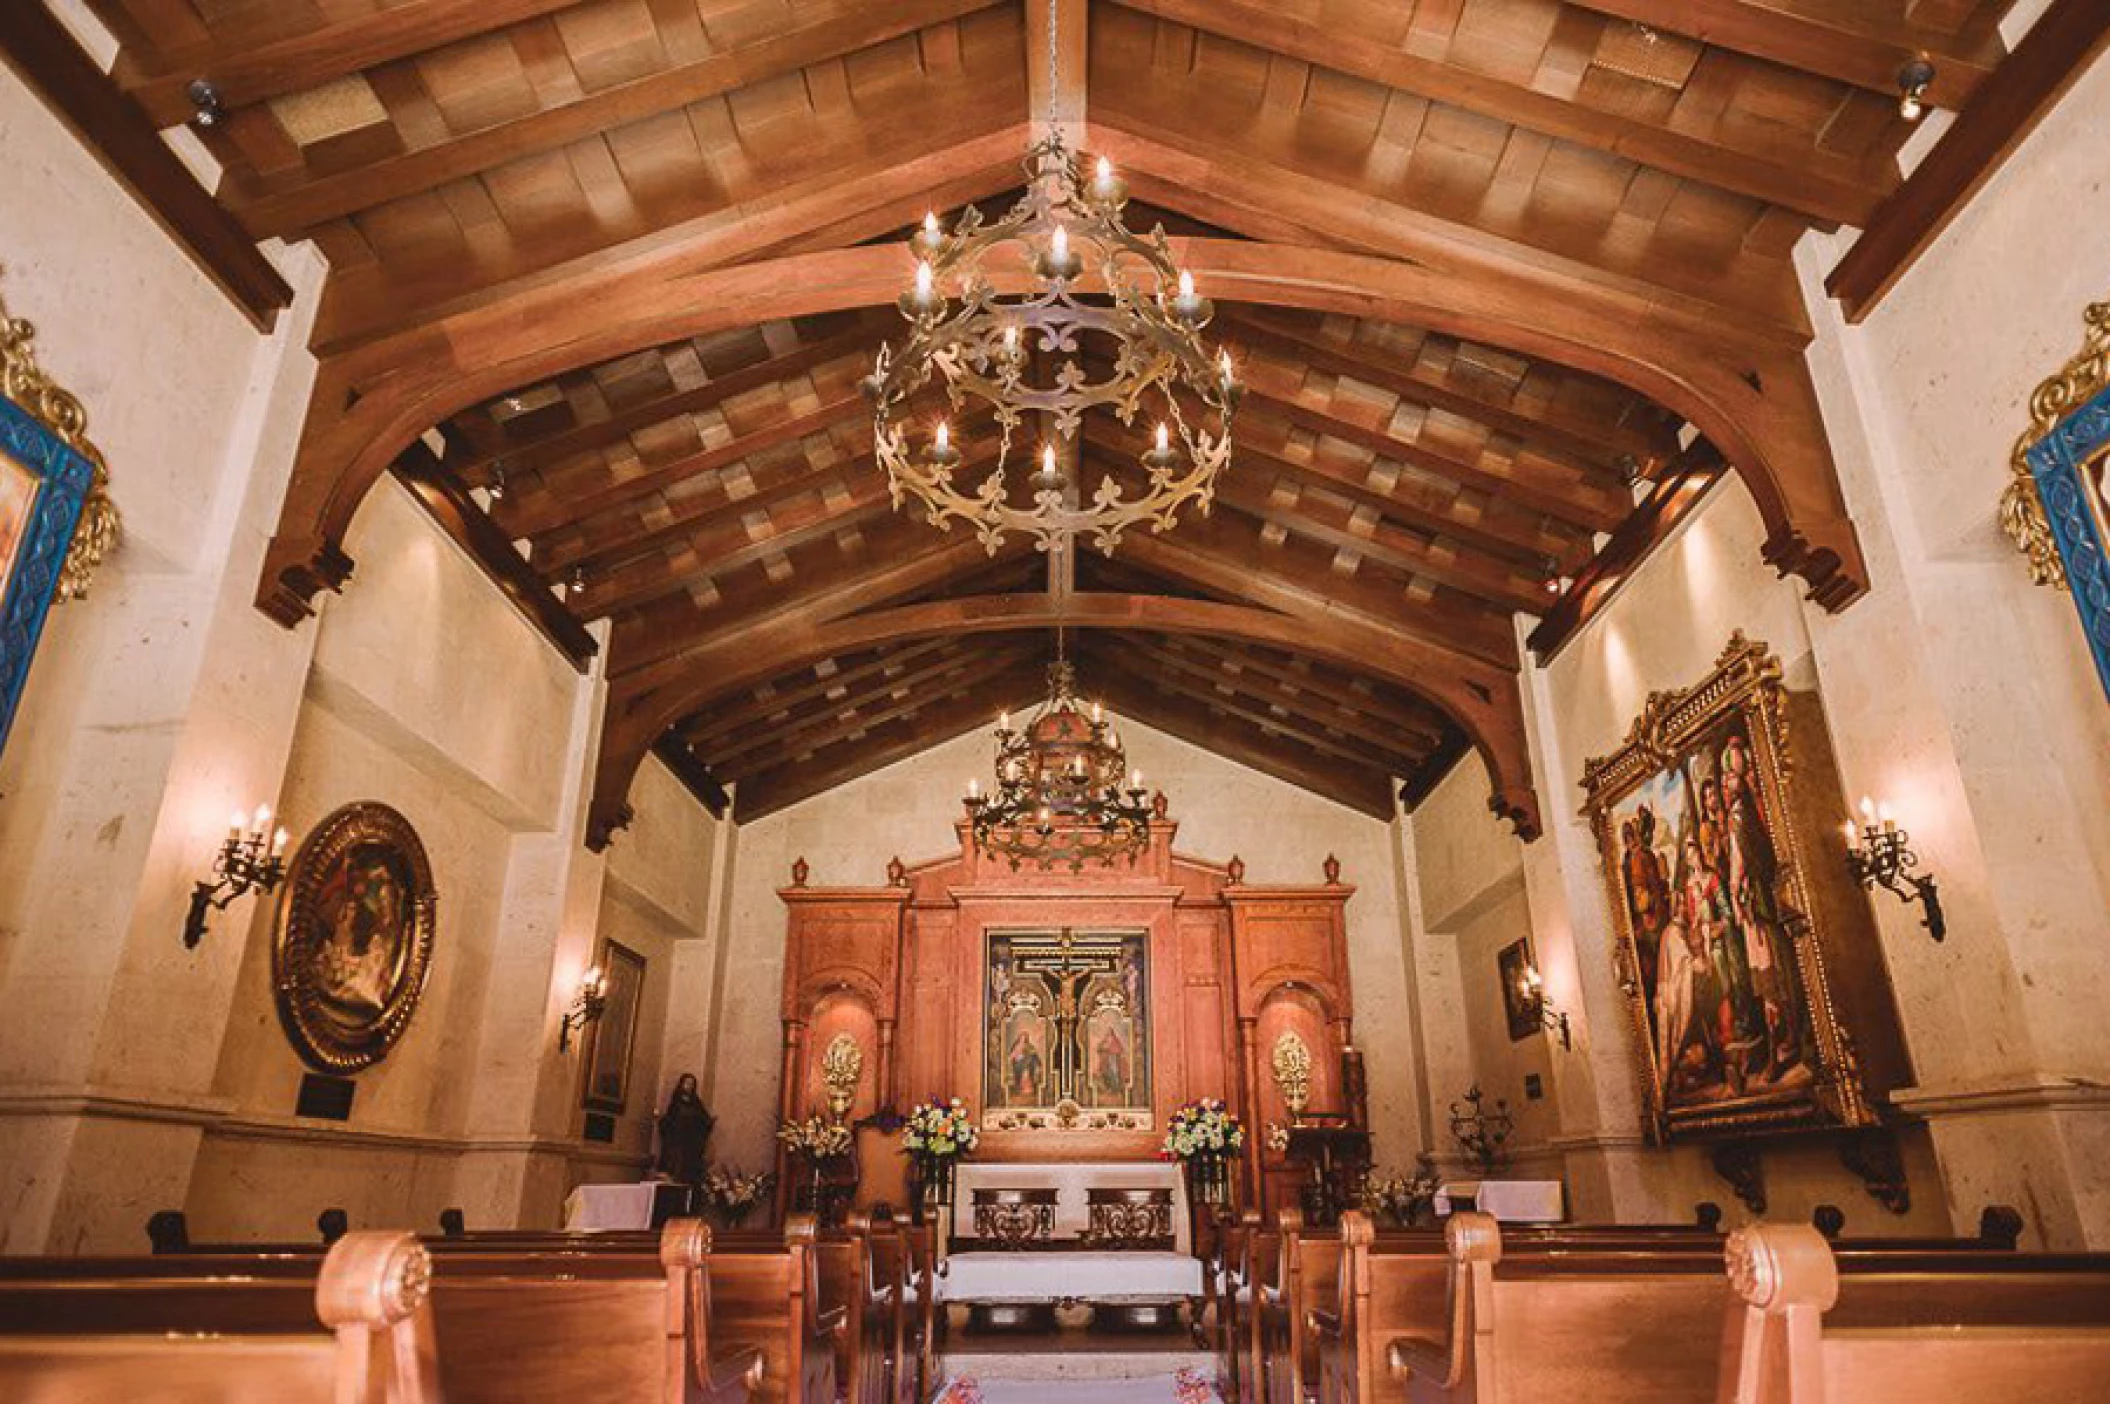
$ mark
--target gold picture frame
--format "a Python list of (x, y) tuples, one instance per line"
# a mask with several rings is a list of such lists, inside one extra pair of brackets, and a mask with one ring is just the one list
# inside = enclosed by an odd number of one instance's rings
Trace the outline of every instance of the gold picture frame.
[(435, 932), (437, 896), (427, 853), (410, 821), (385, 803), (357, 802), (338, 809), (319, 822), (298, 849), (283, 886), (272, 952), (272, 976), (279, 1018), (301, 1059), (321, 1071), (340, 1075), (358, 1071), (383, 1059), (402, 1038), (415, 1012), (429, 972)]
[(581, 1100), (586, 1109), (619, 1115), (626, 1110), (637, 1027), (642, 1015), (647, 967), (646, 956), (610, 939), (604, 940), (598, 964), (604, 976), (605, 1001), (601, 1017), (589, 1024), (583, 1053), (584, 1077)]
[[(1639, 1049), (1637, 1068), (1648, 1136), (1658, 1143), (1877, 1123), (1880, 1118), (1835, 1000), (1823, 926), (1842, 913), (1808, 859), (1808, 820), (1813, 813), (1843, 813), (1843, 798), (1798, 793), (1797, 759), (1780, 663), (1767, 646), (1735, 633), (1711, 673), (1690, 689), (1653, 694), (1619, 750), (1584, 766), (1585, 812), (1597, 837), (1616, 934), (1616, 959)], [(1865, 959), (1853, 973), (1867, 979)]]

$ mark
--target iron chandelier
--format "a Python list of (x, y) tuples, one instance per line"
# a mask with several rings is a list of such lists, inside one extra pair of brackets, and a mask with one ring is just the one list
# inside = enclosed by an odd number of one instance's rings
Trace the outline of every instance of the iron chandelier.
[(1030, 858), (1045, 870), (1061, 862), (1078, 872), (1089, 859), (1111, 865), (1116, 858), (1133, 856), (1148, 844), (1154, 805), (1143, 788), (1140, 771), (1129, 771), (1119, 738), (1096, 702), (1087, 709), (1076, 699), (1073, 667), (1060, 654), (1049, 670), (1049, 697), (1020, 730), (1012, 730), (1008, 712), (1000, 717), (996, 733), (996, 788), (986, 797), (971, 778), (964, 801), (977, 847), (1007, 857), (1014, 871)]
[[(1044, 553), (1081, 533), (1110, 555), (1126, 528), (1143, 523), (1162, 533), (1187, 503), (1206, 514), (1217, 477), (1230, 464), (1232, 419), (1240, 391), (1228, 352), (1212, 355), (1201, 334), (1214, 309), (1175, 262), (1162, 225), (1140, 237), (1122, 222), (1127, 191), (1103, 158), (1090, 182), (1080, 180), (1059, 132), (1030, 148), (1027, 191), (1007, 214), (990, 224), (970, 205), (947, 231), (932, 212), (909, 241), (917, 261), (913, 284), (898, 301), (909, 328), (899, 345), (883, 343), (863, 387), (874, 403), (875, 455), (887, 472), (896, 509), (912, 498), (933, 524), (948, 531), (955, 520), (969, 524), (992, 555), (1010, 531), (1029, 533)], [(1056, 441), (1075, 441), (1085, 412), (1104, 406), (1131, 429), (1146, 411), (1154, 414), (1150, 445), (1137, 456), (1145, 477), (1125, 485), (1108, 473), (1085, 502), (1081, 484), (1069, 482)], [(998, 434), (993, 470), (978, 483), (961, 482), (964, 458), (951, 421), (916, 424), (911, 399), (936, 380), (955, 416), (992, 411)], [(1014, 484), (1018, 432), (1029, 412), (1047, 416), (1050, 431), (1026, 484)], [(1014, 287), (1023, 273), (1025, 291), (1000, 294), (999, 283)]]

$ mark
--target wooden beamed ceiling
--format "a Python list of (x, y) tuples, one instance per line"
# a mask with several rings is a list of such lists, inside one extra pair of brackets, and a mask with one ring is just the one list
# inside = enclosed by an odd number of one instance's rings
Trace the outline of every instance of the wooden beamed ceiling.
[[(1866, 586), (1801, 357), (1810, 335), (1790, 251), (1807, 229), (1863, 224), (1899, 190), (1896, 70), (1917, 53), (1937, 64), (1932, 104), (1961, 107), (2001, 69), (2003, 0), (1469, 0), (1405, 5), (1384, 0), (474, 0), (224, 5), (201, 0), (87, 0), (122, 46), (111, 82), (155, 126), (187, 121), (193, 78), (215, 84), (225, 115), (201, 137), (225, 168), (219, 207), (247, 238), (313, 238), (332, 266), (317, 327), (318, 393), (258, 602), (288, 625), (350, 573), (341, 533), (360, 497), (389, 464), (572, 657), (593, 652), (582, 625), (607, 618), (610, 709), (592, 827), (597, 841), (620, 822), (631, 772), (655, 745), (753, 816), (797, 801), (1032, 700), (1059, 623), (1087, 684), (1123, 713), (1373, 815), (1421, 794), (1469, 746), (1488, 762), (1498, 812), (1536, 830), (1516, 679), (1520, 616), (1554, 647), (1643, 555), (1683, 483), (1740, 472), (1768, 522), (1767, 557), (1837, 608)], [(1027, 140), (1051, 110), (1080, 148), (1115, 159), (1132, 186), (1131, 223), (1165, 225), (1206, 278), (1247, 392), (1215, 511), (1058, 572), (1022, 543), (996, 555), (893, 509), (857, 382), (899, 320), (888, 301), (907, 263), (889, 243), (926, 208), (1009, 201)], [(1086, 482), (1133, 453), (1133, 436), (1093, 423), (1079, 448)], [(988, 449), (973, 420), (959, 425), (971, 464)]]

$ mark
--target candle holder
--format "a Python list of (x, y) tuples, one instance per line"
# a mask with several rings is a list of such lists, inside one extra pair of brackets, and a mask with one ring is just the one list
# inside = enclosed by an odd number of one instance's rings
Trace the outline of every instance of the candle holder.
[(574, 1030), (583, 1030), (586, 1025), (600, 1019), (604, 1014), (607, 1002), (606, 977), (601, 967), (593, 966), (585, 973), (572, 1006), (563, 1016), (560, 1028), (559, 1053), (568, 1052)]
[(196, 949), (207, 932), (209, 912), (227, 908), (234, 900), (253, 891), (268, 893), (277, 888), (285, 874), (284, 852), (290, 835), (283, 827), (270, 831), (271, 810), (268, 805), (259, 805), (252, 817), (237, 813), (231, 819), (228, 834), (215, 857), (212, 880), (195, 883), (183, 933), (185, 948)]
[(1910, 834), (1899, 828), (1886, 810), (1863, 798), (1859, 823), (1850, 818), (1844, 825), (1849, 871), (1856, 882), (1869, 892), (1880, 886), (1909, 905), (1917, 901), (1923, 908), (1923, 923), (1934, 942), (1945, 940), (1946, 922), (1933, 875), (1915, 873), (1919, 860), (1910, 846)]
[(1572, 1034), (1569, 1015), (1553, 1006), (1545, 994), (1543, 977), (1534, 963), (1525, 967), (1523, 974), (1524, 995), (1527, 1006), (1533, 1011), (1541, 1026), (1548, 1033), (1557, 1034), (1564, 1051), (1572, 1050)]

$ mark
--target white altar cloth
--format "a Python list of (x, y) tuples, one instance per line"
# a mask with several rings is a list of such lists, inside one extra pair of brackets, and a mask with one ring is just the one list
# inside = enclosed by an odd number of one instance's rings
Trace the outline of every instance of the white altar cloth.
[(973, 1189), (980, 1188), (1054, 1188), (1058, 1196), (1053, 1215), (1052, 1237), (1059, 1240), (1074, 1239), (1089, 1227), (1088, 1189), (1094, 1188), (1167, 1188), (1173, 1192), (1172, 1211), (1175, 1251), (1184, 1255), (1191, 1251), (1189, 1216), (1183, 1179), (1177, 1164), (1157, 1161), (1022, 1163), (968, 1161), (956, 1169), (952, 1232), (956, 1237), (974, 1237)]
[(946, 1258), (938, 1284), (937, 1297), (950, 1302), (1006, 1303), (1159, 1301), (1203, 1295), (1200, 1260), (1182, 1253), (1025, 1251), (957, 1253)]
[(649, 1181), (629, 1184), (583, 1184), (576, 1187), (566, 1199), (564, 1209), (564, 1230), (577, 1232), (643, 1230), (650, 1228), (657, 1182)]
[(1473, 1206), (1503, 1222), (1526, 1223), (1556, 1223), (1565, 1219), (1563, 1181), (1484, 1180), (1445, 1183), (1439, 1186), (1434, 1201), (1435, 1212), (1441, 1216), (1452, 1212), (1451, 1196), (1474, 1202)]

